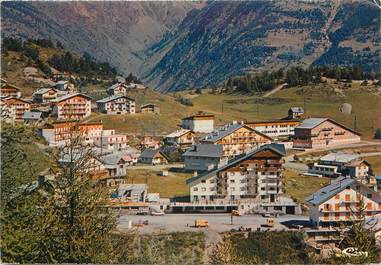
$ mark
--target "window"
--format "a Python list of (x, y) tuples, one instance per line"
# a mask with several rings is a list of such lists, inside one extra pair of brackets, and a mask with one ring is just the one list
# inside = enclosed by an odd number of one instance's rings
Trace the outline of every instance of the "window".
[(203, 187), (202, 186), (201, 191), (206, 191), (206, 189), (207, 188)]
[(232, 179), (231, 178), (230, 183), (235, 183), (235, 181), (236, 180)]
[(370, 194), (367, 194), (367, 198), (371, 199), (372, 198), (372, 194), (368, 193)]
[(350, 201), (350, 194), (346, 194), (345, 197), (345, 201)]
[(198, 189), (199, 188), (195, 187), (194, 186), (193, 191), (198, 191)]
[(368, 202), (367, 205), (367, 210), (372, 210), (372, 202)]
[(206, 183), (206, 180), (201, 180), (201, 183)]
[(340, 194), (336, 194), (335, 197), (335, 199), (340, 199)]
[(336, 203), (338, 204), (335, 204), (335, 211), (339, 211), (340, 209), (340, 204)]

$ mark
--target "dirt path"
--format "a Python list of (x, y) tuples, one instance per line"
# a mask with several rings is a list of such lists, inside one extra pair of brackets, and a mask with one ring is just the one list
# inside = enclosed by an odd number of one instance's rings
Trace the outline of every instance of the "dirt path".
[(281, 89), (287, 85), (287, 83), (285, 83), (278, 85), (278, 86), (271, 90), (267, 92), (262, 96), (264, 97), (268, 97), (277, 92), (281, 90)]

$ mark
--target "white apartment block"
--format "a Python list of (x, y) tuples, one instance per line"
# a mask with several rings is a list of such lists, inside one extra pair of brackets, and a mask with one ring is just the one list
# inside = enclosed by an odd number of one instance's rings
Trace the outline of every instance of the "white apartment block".
[(122, 95), (114, 95), (107, 97), (100, 100), (96, 101), (97, 107), (98, 108), (100, 112), (108, 114), (133, 114), (136, 112), (135, 105), (135, 100), (126, 96)]
[(181, 126), (183, 129), (187, 129), (193, 131), (193, 132), (208, 133), (212, 132), (214, 129), (214, 115), (209, 115), (201, 114), (199, 115), (195, 115), (188, 117), (182, 119), (182, 123)]

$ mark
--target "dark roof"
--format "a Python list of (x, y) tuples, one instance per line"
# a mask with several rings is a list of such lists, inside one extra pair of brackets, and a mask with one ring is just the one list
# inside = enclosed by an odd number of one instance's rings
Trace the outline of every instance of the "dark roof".
[(259, 152), (265, 150), (271, 150), (278, 154), (285, 157), (286, 153), (285, 148), (283, 144), (279, 144), (274, 143), (270, 144), (267, 144), (260, 147), (256, 149), (252, 150), (247, 153), (238, 156), (230, 160), (229, 160), (227, 164), (219, 168), (212, 170), (191, 178), (186, 181), (187, 185), (195, 181), (200, 179), (209, 177), (214, 175), (221, 171), (222, 171), (228, 168), (249, 158)]
[(223, 149), (222, 145), (214, 144), (198, 144), (189, 148), (183, 155), (185, 158), (185, 156), (190, 157), (208, 157), (221, 158), (223, 154)]
[(113, 95), (99, 100), (95, 102), (98, 103), (105, 103), (115, 100), (119, 98), (125, 98), (129, 100), (135, 101), (135, 100), (129, 97), (119, 94), (115, 95)]
[(158, 152), (168, 160), (168, 157), (159, 149), (158, 149), (147, 148), (141, 153), (140, 158), (147, 158), (151, 159), (155, 157), (155, 156)]
[(333, 120), (329, 118), (307, 118), (309, 119), (305, 119), (299, 126), (295, 127), (295, 129), (312, 129), (316, 127), (322, 123), (326, 121), (330, 121), (330, 122), (335, 124), (345, 129), (350, 131), (355, 134), (360, 135), (360, 133), (351, 129), (348, 127)]
[(80, 93), (74, 93), (72, 94), (68, 94), (64, 96), (58, 98), (54, 100), (52, 100), (52, 102), (57, 103), (71, 98), (77, 96), (81, 96), (86, 98), (90, 100), (92, 99), (92, 98), (84, 94)]

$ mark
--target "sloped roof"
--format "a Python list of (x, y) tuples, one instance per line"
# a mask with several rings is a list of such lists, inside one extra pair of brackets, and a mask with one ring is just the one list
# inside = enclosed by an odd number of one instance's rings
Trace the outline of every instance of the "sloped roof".
[(299, 107), (292, 107), (288, 110), (290, 111), (291, 110), (293, 112), (304, 112), (303, 108)]
[(160, 154), (166, 158), (168, 160), (167, 156), (162, 152), (158, 149), (147, 148), (141, 153), (140, 158), (146, 158), (150, 159), (154, 158), (157, 153), (160, 152)]
[(117, 83), (115, 84), (114, 84), (107, 88), (107, 90), (113, 90), (121, 86), (125, 87), (125, 84), (123, 83)]
[(135, 100), (126, 96), (122, 95), (114, 95), (107, 97), (99, 100), (95, 102), (98, 103), (105, 103), (115, 100), (119, 98), (125, 98), (129, 100), (135, 101)]
[(150, 107), (158, 107), (157, 104), (152, 103), (149, 103), (141, 105), (140, 109), (141, 108)]
[(123, 155), (121, 154), (116, 153), (115, 155), (115, 153), (111, 153), (111, 154), (106, 155), (101, 158), (102, 162), (106, 165), (116, 165), (122, 158), (123, 160)]
[(337, 194), (343, 190), (348, 186), (353, 184), (357, 180), (350, 178), (344, 177), (340, 177), (330, 182), (332, 183), (322, 188), (321, 189), (305, 199), (307, 202), (313, 205), (319, 205), (326, 201)]
[(253, 129), (246, 125), (242, 123), (231, 123), (233, 124), (228, 124), (221, 127), (215, 131), (212, 132), (203, 137), (200, 141), (205, 142), (209, 142), (213, 143), (229, 135), (235, 131), (239, 129), (244, 127), (251, 131), (253, 131), (259, 135), (260, 135), (271, 140), (273, 139), (270, 137)]
[(29, 119), (38, 120), (42, 118), (42, 112), (24, 112), (23, 117), (23, 119)]
[(345, 129), (350, 131), (355, 134), (359, 135), (361, 134), (357, 132), (344, 125), (337, 122), (336, 121), (329, 118), (309, 118), (307, 119), (306, 119), (298, 126), (294, 129), (312, 129), (316, 127), (322, 123), (326, 121), (330, 121), (330, 122), (335, 124)]
[(271, 144), (267, 144), (253, 150), (252, 150), (245, 154), (240, 155), (230, 160), (229, 160), (227, 164), (219, 168), (212, 170), (191, 178), (186, 181), (187, 185), (193, 182), (201, 179), (210, 177), (228, 168), (249, 158), (259, 152), (265, 150), (271, 150), (278, 154), (285, 157), (286, 153), (285, 148), (283, 144), (279, 144), (273, 143)]
[(43, 88), (39, 89), (32, 94), (44, 94), (50, 91), (51, 90), (56, 91), (54, 92), (58, 92), (53, 88)]
[(84, 94), (80, 93), (75, 93), (71, 94), (68, 94), (53, 100), (52, 101), (52, 102), (56, 102), (57, 103), (71, 98), (77, 96), (81, 96), (86, 98), (90, 100), (92, 99), (92, 98)]
[(185, 157), (206, 157), (221, 158), (223, 154), (223, 149), (222, 145), (208, 144), (198, 144), (189, 148), (183, 155)]
[(185, 129), (182, 129), (178, 130), (169, 134), (166, 136), (164, 137), (167, 138), (179, 137), (189, 132), (191, 132), (191, 130)]

